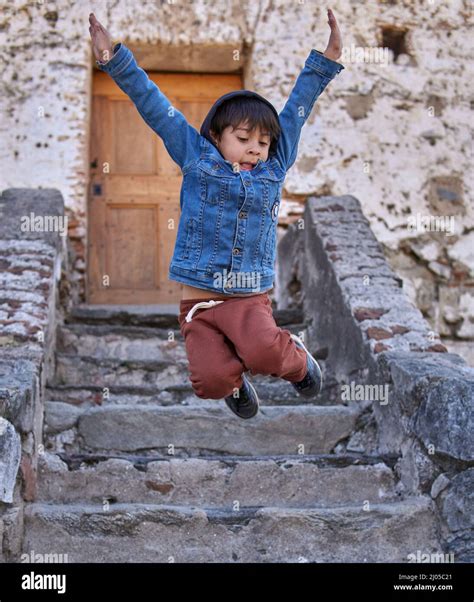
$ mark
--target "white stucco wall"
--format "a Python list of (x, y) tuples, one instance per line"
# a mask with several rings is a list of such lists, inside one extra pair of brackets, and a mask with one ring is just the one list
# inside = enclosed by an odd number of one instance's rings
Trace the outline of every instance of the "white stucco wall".
[[(407, 53), (386, 65), (340, 58), (345, 67), (321, 96), (301, 135), (298, 160), (286, 178), (286, 198), (302, 199), (309, 194), (352, 194), (358, 198), (379, 240), (384, 244), (390, 261), (405, 281), (409, 293), (435, 327), (448, 338), (474, 339), (474, 286), (472, 174), (472, 30), (468, 0), (386, 0), (334, 0), (330, 4), (339, 22), (346, 48), (376, 48), (381, 42), (381, 27), (406, 28)], [(248, 46), (250, 58), (246, 71), (245, 86), (266, 96), (281, 110), (311, 47), (324, 51), (328, 36), (326, 5), (316, 0), (298, 0), (159, 2), (123, 0), (93, 2), (65, 0), (51, 2), (14, 0), (3, 4), (0, 20), (0, 56), (2, 75), (0, 134), (1, 188), (18, 187), (58, 188), (64, 196), (70, 219), (70, 236), (75, 252), (76, 279), (81, 280), (85, 270), (84, 255), (92, 60), (87, 17), (92, 10), (117, 41), (146, 44), (192, 45), (223, 44), (228, 48)], [(408, 218), (417, 214), (454, 216), (455, 234), (409, 230)], [(282, 206), (282, 218), (292, 206)]]

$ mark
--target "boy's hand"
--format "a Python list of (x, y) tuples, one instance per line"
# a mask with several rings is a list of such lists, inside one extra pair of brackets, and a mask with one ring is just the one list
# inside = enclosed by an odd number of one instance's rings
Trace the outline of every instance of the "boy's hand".
[(342, 39), (340, 31), (335, 17), (331, 9), (327, 9), (328, 17), (328, 23), (330, 27), (331, 31), (327, 47), (323, 54), (328, 58), (332, 60), (337, 61), (342, 54)]
[(94, 13), (90, 13), (89, 20), (90, 25), (89, 30), (92, 40), (94, 55), (99, 62), (106, 63), (113, 57), (113, 45), (111, 36), (95, 17)]

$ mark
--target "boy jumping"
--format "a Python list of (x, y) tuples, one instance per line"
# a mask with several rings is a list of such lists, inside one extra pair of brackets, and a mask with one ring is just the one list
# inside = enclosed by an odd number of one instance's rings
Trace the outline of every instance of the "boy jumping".
[(246, 419), (254, 417), (260, 408), (257, 393), (244, 373), (272, 375), (289, 381), (302, 397), (312, 397), (320, 392), (322, 385), (321, 369), (298, 336), (276, 326), (268, 293), (273, 286), (276, 249), (276, 232), (281, 193), (286, 174), (295, 161), (301, 129), (310, 115), (315, 102), (329, 83), (345, 67), (337, 61), (342, 53), (341, 35), (334, 14), (328, 8), (328, 22), (331, 32), (325, 53), (312, 49), (280, 115), (268, 100), (253, 91), (239, 90), (224, 95), (214, 103), (198, 132), (170, 102), (157, 86), (137, 64), (131, 51), (122, 43), (113, 44), (110, 35), (91, 12), (89, 29), (98, 68), (111, 76), (119, 87), (128, 95), (147, 124), (159, 135), (171, 157), (181, 169), (183, 176), (180, 198), (181, 214), (168, 278), (183, 284), (179, 321), (189, 363), (190, 379), (196, 396), (207, 399), (222, 399), (237, 416)]

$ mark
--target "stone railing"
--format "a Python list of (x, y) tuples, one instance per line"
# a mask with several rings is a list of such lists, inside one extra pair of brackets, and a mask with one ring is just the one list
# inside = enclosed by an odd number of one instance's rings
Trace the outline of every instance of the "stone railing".
[(404, 293), (401, 279), (391, 270), (356, 197), (346, 196), (309, 198), (302, 218), (291, 224), (278, 245), (277, 280), (277, 300), (279, 308), (301, 308), (308, 324), (308, 345), (313, 354), (323, 360), (326, 387), (322, 395), (342, 404), (349, 391), (355, 400), (369, 401), (376, 426), (376, 452), (395, 457), (395, 469), (406, 492), (429, 494), (436, 502), (445, 551), (453, 554), (455, 561), (474, 561), (472, 542), (473, 512), (469, 507), (474, 475), (474, 443), (473, 432), (474, 370), (458, 355), (449, 353), (418, 310)]
[(42, 453), (43, 407), (43, 393), (47, 378), (54, 368), (55, 328), (59, 296), (59, 285), (63, 266), (66, 262), (66, 237), (61, 233), (64, 222), (64, 206), (62, 197), (57, 190), (7, 189), (0, 198), (0, 506), (0, 561), (7, 562), (17, 557), (20, 551), (23, 534), (23, 515), (24, 503), (35, 499), (38, 455)]

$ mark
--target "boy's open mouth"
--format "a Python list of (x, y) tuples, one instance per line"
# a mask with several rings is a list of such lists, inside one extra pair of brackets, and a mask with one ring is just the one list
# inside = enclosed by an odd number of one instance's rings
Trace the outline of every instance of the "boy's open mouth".
[(240, 163), (241, 170), (242, 169), (247, 170), (251, 170), (256, 165), (250, 162), (242, 162), (244, 163)]

